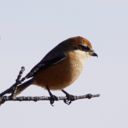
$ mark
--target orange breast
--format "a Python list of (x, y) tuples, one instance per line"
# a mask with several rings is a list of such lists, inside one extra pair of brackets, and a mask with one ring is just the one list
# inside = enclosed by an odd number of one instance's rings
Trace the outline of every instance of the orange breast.
[(37, 86), (41, 86), (45, 88), (47, 86), (48, 86), (50, 90), (61, 90), (66, 87), (73, 83), (78, 77), (81, 72), (83, 65), (78, 59), (78, 58), (71, 54), (70, 53), (70, 57), (67, 56), (67, 58), (58, 63), (48, 67), (45, 69), (38, 71), (37, 75), (36, 73), (34, 84), (39, 85)]

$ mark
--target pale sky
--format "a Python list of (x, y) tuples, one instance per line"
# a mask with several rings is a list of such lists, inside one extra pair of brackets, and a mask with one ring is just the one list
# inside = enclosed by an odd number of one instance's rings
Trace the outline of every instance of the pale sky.
[[(7, 102), (0, 107), (0, 118), (1, 120), (0, 127), (7, 128), (11, 127), (16, 128), (43, 128), (109, 128), (127, 128), (128, 126), (128, 76), (128, 26), (128, 0), (62, 0), (64, 1), (56, 0), (52, 1), (40, 0), (24, 0), (20, 1), (16, 0), (0, 0), (0, 50), (1, 52), (0, 57), (1, 61), (0, 72), (0, 92), (4, 91), (14, 83), (21, 66), (25, 66), (26, 69), (24, 75), (30, 71), (32, 67), (38, 63), (45, 55), (50, 50), (60, 42), (70, 37), (77, 36), (82, 36), (88, 39), (91, 43), (95, 52), (98, 54), (99, 58), (90, 57), (85, 64), (82, 72), (80, 76), (71, 86), (64, 89), (71, 94), (76, 95), (83, 95), (89, 93), (102, 95), (98, 98), (93, 98), (90, 100), (87, 99), (75, 101), (69, 106), (60, 101), (55, 103), (53, 108), (48, 101), (30, 102)], [(49, 96), (47, 91), (42, 88), (32, 85), (22, 93), (19, 96)], [(57, 96), (65, 96), (61, 91), (52, 91), (53, 94)]]

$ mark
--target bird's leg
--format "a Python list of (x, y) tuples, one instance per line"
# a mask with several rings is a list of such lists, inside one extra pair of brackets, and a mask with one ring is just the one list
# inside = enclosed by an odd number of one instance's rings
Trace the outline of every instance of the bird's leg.
[(74, 101), (75, 100), (73, 95), (70, 94), (63, 90), (61, 91), (66, 94), (67, 99), (63, 101), (65, 102), (63, 103), (67, 103), (65, 104), (70, 105), (72, 101)]
[(54, 101), (57, 100), (59, 99), (54, 95), (53, 95), (49, 89), (49, 87), (47, 85), (46, 87), (50, 96), (50, 104), (53, 106)]

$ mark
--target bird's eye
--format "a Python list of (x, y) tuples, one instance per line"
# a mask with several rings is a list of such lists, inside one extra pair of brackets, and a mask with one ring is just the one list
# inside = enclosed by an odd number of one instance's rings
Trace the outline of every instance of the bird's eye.
[(90, 48), (87, 46), (83, 45), (79, 45), (79, 48), (82, 50), (88, 52), (86, 51), (90, 51)]

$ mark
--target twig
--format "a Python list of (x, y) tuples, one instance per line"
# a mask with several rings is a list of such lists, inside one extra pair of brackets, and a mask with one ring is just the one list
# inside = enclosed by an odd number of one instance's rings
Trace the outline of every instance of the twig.
[(24, 71), (25, 71), (25, 67), (21, 67), (21, 69), (18, 76), (17, 77), (16, 81), (17, 85), (16, 83), (14, 87), (13, 85), (13, 91), (11, 95), (11, 97), (14, 97), (16, 93), (17, 89), (18, 82), (19, 83), (21, 83), (20, 80)]
[(6, 94), (8, 93), (12, 93), (11, 96), (12, 98), (14, 96), (16, 92), (17, 86), (18, 85), (22, 82), (24, 81), (22, 80), (23, 81), (20, 80), (24, 71), (25, 71), (25, 68), (23, 67), (21, 67), (21, 69), (17, 77), (16, 81), (11, 87), (0, 94), (0, 98), (1, 97)]
[(6, 94), (11, 93), (12, 93), (11, 96), (12, 97), (14, 97), (17, 89), (17, 85), (21, 84), (21, 83), (31, 76), (36, 72), (37, 72), (42, 65), (45, 65), (41, 63), (42, 64), (40, 64), (29, 72), (26, 76), (21, 79), (22, 75), (25, 70), (25, 67), (21, 67), (21, 69), (17, 77), (16, 82), (17, 83), (14, 83), (11, 87), (4, 91), (0, 94), (0, 98)]
[[(2, 104), (7, 101), (35, 101), (46, 100), (50, 100), (50, 97), (43, 96), (37, 97), (29, 97), (31, 96), (27, 97), (22, 96), (20, 97), (14, 97), (8, 96), (4, 96), (0, 98), (0, 104)], [(96, 97), (99, 97), (101, 95), (97, 94), (94, 95), (90, 94), (86, 94), (88, 95), (74, 96), (74, 98), (75, 100), (88, 98), (88, 99)], [(58, 97), (57, 98), (58, 102), (60, 100), (67, 100), (67, 97), (60, 97), (62, 96)]]
[(16, 82), (19, 82), (21, 78), (24, 71), (25, 71), (25, 67), (21, 67), (21, 69), (18, 76), (17, 77)]

